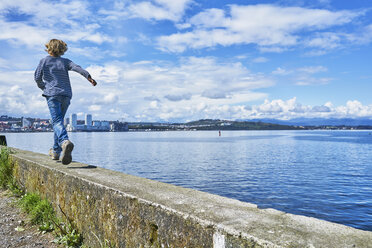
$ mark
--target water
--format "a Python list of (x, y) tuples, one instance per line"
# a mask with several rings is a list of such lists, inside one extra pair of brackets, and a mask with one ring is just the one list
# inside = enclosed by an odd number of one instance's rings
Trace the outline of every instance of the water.
[[(291, 213), (305, 215), (343, 224), (372, 232), (372, 134), (367, 131), (224, 131), (220, 138), (217, 131), (200, 131), (196, 132), (138, 132), (116, 133), (70, 133), (70, 138), (75, 144), (73, 160), (160, 181), (216, 194), (256, 204), (261, 208), (273, 208)], [(47, 153), (51, 145), (53, 133), (12, 133), (6, 135), (9, 146), (42, 153)]]

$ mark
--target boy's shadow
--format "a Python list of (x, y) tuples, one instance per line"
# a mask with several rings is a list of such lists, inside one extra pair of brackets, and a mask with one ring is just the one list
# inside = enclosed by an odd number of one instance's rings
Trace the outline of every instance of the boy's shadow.
[[(93, 169), (97, 168), (97, 166), (91, 165), (88, 165), (84, 166), (72, 166), (66, 167), (69, 169)], [(56, 162), (61, 164), (61, 161), (58, 161)]]
[(94, 169), (98, 167), (93, 165), (88, 165), (86, 166), (76, 166), (72, 167), (72, 166), (66, 168), (71, 169)]

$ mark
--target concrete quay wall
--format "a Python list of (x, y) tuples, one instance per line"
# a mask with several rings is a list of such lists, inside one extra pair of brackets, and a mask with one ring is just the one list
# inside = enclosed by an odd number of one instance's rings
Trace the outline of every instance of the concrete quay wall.
[(104, 240), (108, 240), (117, 247), (208, 247), (212, 248), (257, 247), (372, 247), (372, 232), (364, 231), (338, 224), (303, 216), (294, 215), (271, 209), (258, 209), (256, 205), (210, 194), (133, 176), (85, 164), (74, 162), (66, 166), (59, 162), (53, 161), (46, 155), (16, 149), (12, 149), (11, 159), (16, 163), (15, 175), (20, 184), (24, 186), (29, 192), (38, 192), (50, 201), (58, 212), (60, 207), (69, 218), (73, 220), (84, 237), (85, 243), (91, 247), (101, 247)]

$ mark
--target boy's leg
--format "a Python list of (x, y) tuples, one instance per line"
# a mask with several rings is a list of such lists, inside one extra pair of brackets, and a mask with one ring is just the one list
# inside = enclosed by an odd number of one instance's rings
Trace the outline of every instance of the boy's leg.
[[(67, 164), (71, 163), (72, 159), (71, 153), (74, 147), (74, 144), (70, 141), (68, 140), (67, 131), (66, 134), (67, 139), (62, 139), (62, 141), (60, 141), (60, 145), (62, 148), (61, 158), (62, 164)], [(62, 122), (62, 126), (63, 124), (63, 120), (67, 111), (68, 107), (70, 103), (70, 98), (66, 97), (62, 97), (61, 102)]]
[(56, 133), (54, 131), (54, 140), (53, 151), (57, 153), (58, 154), (60, 154), (61, 150), (62, 150), (60, 146), (58, 141), (58, 137)]
[[(68, 141), (67, 131), (66, 133), (66, 137), (63, 138), (58, 141), (60, 142), (59, 145), (61, 146), (62, 150), (60, 158), (62, 162), (62, 164), (66, 164), (64, 165), (71, 163), (72, 159), (71, 153), (74, 147), (74, 145), (69, 139)], [(60, 97), (61, 99), (61, 104), (62, 122), (62, 126), (63, 124), (63, 120), (64, 118), (70, 103), (70, 98), (68, 97)]]
[(61, 97), (61, 109), (63, 120), (64, 118), (70, 104), (70, 98), (68, 97)]
[(57, 96), (53, 97), (47, 97), (47, 101), (50, 112), (52, 119), (53, 128), (54, 132), (54, 143), (53, 150), (57, 153), (59, 154), (62, 150), (61, 145), (64, 140), (68, 140), (68, 137), (67, 132), (63, 124), (63, 120), (68, 108), (70, 101), (71, 100), (67, 97), (60, 96)]

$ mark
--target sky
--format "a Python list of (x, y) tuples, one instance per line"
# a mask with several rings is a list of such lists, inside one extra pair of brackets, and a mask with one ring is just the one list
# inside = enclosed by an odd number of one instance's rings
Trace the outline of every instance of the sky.
[(101, 1), (65, 0), (0, 0), (0, 115), (50, 118), (45, 98), (32, 77), (40, 60), (47, 55), (44, 44), (54, 38), (64, 40), (68, 45), (68, 51), (63, 55), (89, 71), (98, 84), (95, 88), (78, 73), (70, 72), (73, 95), (67, 115), (77, 113), (80, 120), (87, 113), (92, 114), (94, 120), (181, 122), (208, 118), (215, 119), (242, 120), (269, 118), (285, 120), (296, 118), (372, 118), (372, 71), (371, 66), (372, 46), (372, 1), (366, 0), (244, 0), (217, 1), (199, 0), (123, 0)]

